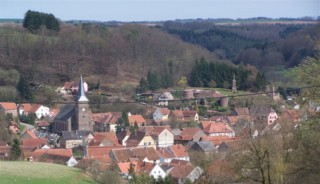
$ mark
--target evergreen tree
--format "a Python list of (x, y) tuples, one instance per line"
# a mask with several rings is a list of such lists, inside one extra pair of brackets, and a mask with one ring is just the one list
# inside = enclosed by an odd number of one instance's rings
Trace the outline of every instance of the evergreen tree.
[(263, 91), (266, 89), (267, 81), (264, 73), (260, 72), (259, 71), (256, 77), (255, 86), (258, 90)]
[(14, 139), (11, 147), (11, 153), (10, 151), (11, 160), (18, 160), (21, 155), (22, 152), (20, 146), (20, 141), (18, 139)]
[(19, 82), (18, 82), (17, 86), (17, 90), (22, 98), (23, 98), (28, 101), (32, 101), (34, 97), (29, 85), (28, 81), (24, 76), (20, 76)]
[(128, 116), (128, 112), (124, 112), (126, 111), (122, 112), (122, 118), (124, 122), (124, 126), (127, 127), (129, 127), (130, 126)]
[(139, 85), (139, 89), (138, 93), (142, 93), (146, 92), (149, 88), (148, 82), (146, 81), (144, 77), (143, 76), (140, 80)]
[(154, 91), (160, 88), (159, 81), (159, 80), (156, 74), (152, 73), (149, 71), (147, 77), (147, 79), (149, 87), (150, 90)]

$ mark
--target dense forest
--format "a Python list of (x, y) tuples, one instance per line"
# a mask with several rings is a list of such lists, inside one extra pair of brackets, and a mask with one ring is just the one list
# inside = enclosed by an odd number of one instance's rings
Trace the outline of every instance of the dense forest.
[(164, 22), (163, 30), (164, 30), (171, 34), (179, 36), (183, 40), (195, 44), (201, 45), (210, 51), (216, 53), (222, 59), (228, 59), (237, 64), (249, 64), (263, 70), (274, 67), (290, 67), (297, 66), (302, 60), (308, 56), (313, 56), (315, 53), (315, 44), (320, 35), (320, 24), (258, 24), (220, 25), (216, 25), (209, 21), (198, 21), (184, 23), (173, 21)]

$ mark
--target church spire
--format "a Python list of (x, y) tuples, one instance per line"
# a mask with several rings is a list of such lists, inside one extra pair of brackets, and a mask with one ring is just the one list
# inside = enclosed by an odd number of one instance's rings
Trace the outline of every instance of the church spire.
[(87, 102), (89, 101), (85, 94), (84, 87), (84, 85), (82, 76), (81, 74), (79, 85), (77, 97), (77, 101), (80, 102)]

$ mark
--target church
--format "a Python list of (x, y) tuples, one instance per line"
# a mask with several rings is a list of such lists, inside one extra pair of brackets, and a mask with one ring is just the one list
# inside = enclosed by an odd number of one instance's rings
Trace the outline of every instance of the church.
[(89, 101), (85, 94), (84, 88), (84, 84), (82, 76), (81, 75), (80, 79), (78, 92), (76, 96), (75, 101), (74, 103), (67, 104), (63, 106), (60, 110), (59, 114), (54, 118), (53, 129), (53, 131), (61, 135), (62, 131), (93, 131), (92, 113), (89, 107)]

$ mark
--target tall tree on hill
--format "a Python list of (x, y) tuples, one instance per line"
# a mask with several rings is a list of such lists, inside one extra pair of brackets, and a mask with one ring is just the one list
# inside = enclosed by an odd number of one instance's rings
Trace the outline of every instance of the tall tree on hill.
[(25, 76), (22, 76), (21, 74), (19, 81), (17, 85), (17, 90), (22, 98), (28, 101), (32, 101), (34, 98), (33, 94), (30, 88), (28, 81)]
[(23, 27), (24, 27), (33, 33), (39, 29), (42, 27), (40, 26), (45, 26), (46, 28), (50, 30), (59, 31), (60, 29), (60, 24), (58, 18), (57, 20), (53, 14), (48, 14), (40, 12), (28, 10), (25, 15), (23, 22)]
[(153, 91), (158, 90), (160, 88), (158, 76), (150, 71), (149, 71), (147, 76), (147, 80), (149, 85), (149, 89)]
[(138, 93), (142, 93), (147, 91), (149, 88), (148, 82), (146, 81), (144, 77), (143, 76), (140, 80), (138, 90), (139, 90)]

